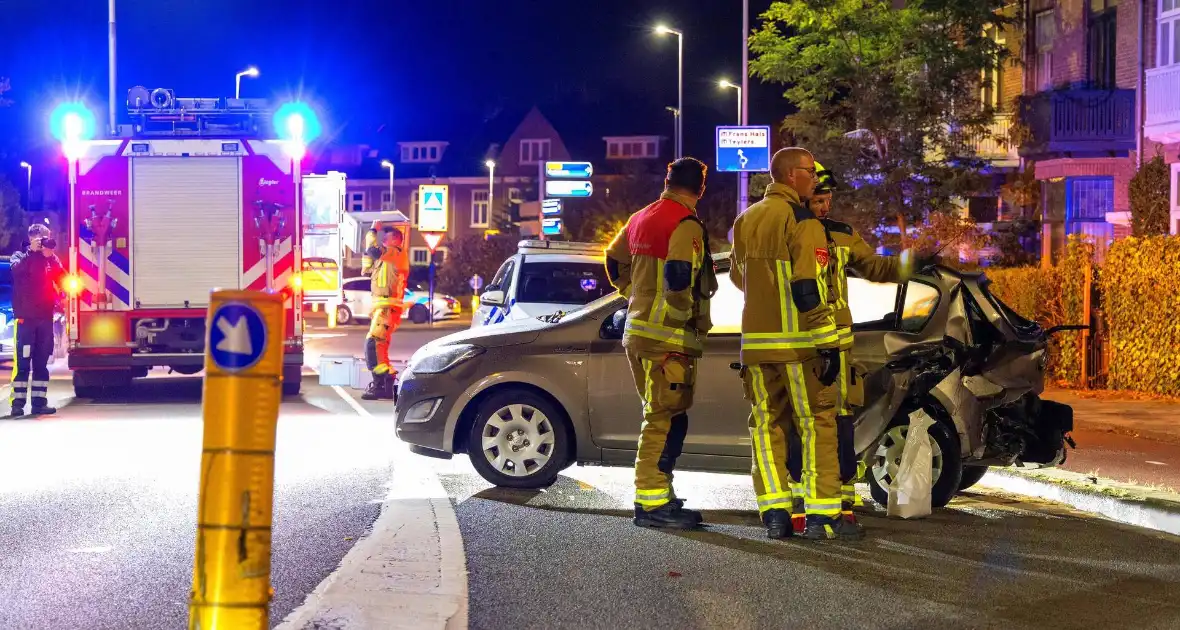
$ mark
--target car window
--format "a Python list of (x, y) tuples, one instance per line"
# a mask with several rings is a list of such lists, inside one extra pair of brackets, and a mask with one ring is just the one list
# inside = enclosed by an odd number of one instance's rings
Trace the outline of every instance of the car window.
[(940, 297), (939, 291), (935, 287), (912, 279), (907, 284), (899, 329), (905, 332), (920, 333), (936, 311), (939, 303)]
[(898, 283), (876, 283), (849, 275), (848, 280), (848, 302), (854, 324), (862, 324), (872, 322), (882, 321), (895, 311), (896, 305), (897, 293), (900, 287)]
[(710, 301), (710, 316), (713, 326), (709, 334), (713, 335), (726, 334), (741, 334), (741, 322), (745, 296), (732, 282), (728, 273), (717, 274), (718, 288), (716, 293)]
[(493, 277), (492, 281), (485, 287), (485, 290), (492, 290), (492, 287), (503, 292), (507, 293), (511, 286), (512, 276), (515, 265), (515, 258), (508, 258), (502, 265)]
[(366, 277), (367, 278), (359, 278), (351, 280), (345, 282), (344, 286), (344, 290), (369, 292), (371, 289), (371, 279)]
[(581, 262), (565, 261), (567, 262), (529, 261), (522, 265), (518, 280), (519, 287), (516, 293), (516, 302), (533, 303), (548, 303), (582, 305), (589, 303), (613, 292), (613, 288), (606, 277), (605, 266), (597, 261)]

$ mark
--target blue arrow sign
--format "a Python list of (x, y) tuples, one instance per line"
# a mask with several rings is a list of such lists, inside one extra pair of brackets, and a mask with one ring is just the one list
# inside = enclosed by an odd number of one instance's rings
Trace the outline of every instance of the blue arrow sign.
[(593, 176), (593, 167), (591, 163), (587, 162), (545, 162), (545, 168), (546, 176), (556, 178), (565, 178), (584, 179)]
[(563, 208), (562, 199), (546, 199), (542, 201), (542, 215), (560, 215)]
[(247, 369), (258, 363), (266, 349), (267, 341), (267, 329), (261, 314), (255, 308), (243, 303), (231, 302), (221, 305), (214, 313), (212, 319), (212, 327), (209, 332), (209, 353), (217, 367), (228, 372), (236, 372)]
[(542, 219), (542, 233), (545, 235), (562, 235), (562, 220), (558, 217), (553, 217), (551, 218), (546, 218)]
[(768, 126), (743, 127), (729, 126), (720, 126), (716, 131), (717, 170), (723, 172), (767, 172), (770, 168), (771, 151), (770, 144), (770, 132)]
[(556, 180), (547, 180), (545, 183), (545, 195), (551, 197), (579, 197), (583, 198), (592, 196), (593, 186), (590, 181)]

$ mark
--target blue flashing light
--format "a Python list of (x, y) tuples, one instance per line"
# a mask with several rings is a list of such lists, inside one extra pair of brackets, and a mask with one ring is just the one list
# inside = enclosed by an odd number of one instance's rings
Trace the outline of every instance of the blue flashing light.
[(65, 143), (85, 141), (93, 138), (95, 134), (96, 124), (93, 113), (80, 102), (62, 103), (53, 110), (50, 119), (51, 132), (58, 141)]
[(314, 111), (306, 103), (296, 101), (284, 104), (275, 113), (273, 123), (274, 129), (281, 139), (306, 145), (319, 137), (322, 131), (321, 125)]

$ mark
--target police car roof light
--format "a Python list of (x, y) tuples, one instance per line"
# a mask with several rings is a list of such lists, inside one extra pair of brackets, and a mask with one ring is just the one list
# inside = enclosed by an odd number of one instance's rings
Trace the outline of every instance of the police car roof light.
[(597, 255), (602, 255), (604, 250), (603, 245), (595, 243), (572, 242), (539, 240), (522, 240), (518, 242), (518, 250), (528, 250), (545, 249), (549, 250), (553, 253), (587, 253)]

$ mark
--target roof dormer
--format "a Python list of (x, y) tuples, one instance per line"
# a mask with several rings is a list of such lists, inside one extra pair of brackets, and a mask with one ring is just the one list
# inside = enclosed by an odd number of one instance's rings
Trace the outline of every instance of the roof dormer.
[(651, 159), (658, 158), (659, 154), (661, 137), (657, 135), (637, 135), (635, 136), (625, 136), (605, 137), (607, 148), (606, 155), (607, 159)]
[(449, 143), (445, 142), (399, 142), (400, 156), (399, 162), (409, 164), (417, 163), (430, 164), (440, 162), (444, 152)]

